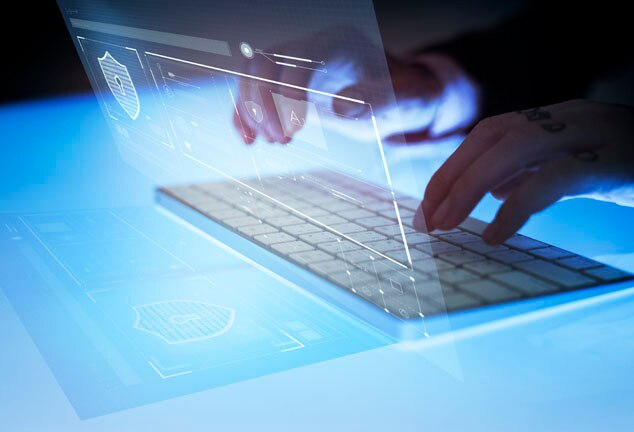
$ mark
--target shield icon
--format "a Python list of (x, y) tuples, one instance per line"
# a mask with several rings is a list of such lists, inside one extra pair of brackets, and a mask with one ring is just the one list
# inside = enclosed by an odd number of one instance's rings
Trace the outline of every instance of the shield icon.
[(245, 101), (244, 103), (248, 113), (257, 123), (261, 123), (263, 120), (264, 116), (262, 108), (260, 105), (253, 101)]
[(126, 66), (120, 63), (107, 51), (106, 51), (102, 58), (98, 58), (99, 63), (105, 79), (112, 93), (125, 112), (130, 116), (132, 120), (136, 120), (140, 112), (140, 103), (137, 92), (131, 78), (128, 70)]
[(223, 334), (232, 327), (235, 317), (235, 311), (229, 308), (212, 304), (194, 301), (174, 300), (141, 305), (133, 307), (136, 313), (136, 321), (134, 325), (136, 329), (153, 335), (161, 339), (168, 344), (179, 344), (195, 342), (214, 338)]

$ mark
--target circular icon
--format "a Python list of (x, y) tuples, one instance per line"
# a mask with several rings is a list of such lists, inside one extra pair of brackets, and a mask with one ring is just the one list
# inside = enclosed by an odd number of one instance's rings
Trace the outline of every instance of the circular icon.
[(240, 50), (243, 56), (244, 56), (249, 59), (253, 58), (254, 54), (253, 48), (247, 43), (245, 42), (241, 42), (240, 45)]

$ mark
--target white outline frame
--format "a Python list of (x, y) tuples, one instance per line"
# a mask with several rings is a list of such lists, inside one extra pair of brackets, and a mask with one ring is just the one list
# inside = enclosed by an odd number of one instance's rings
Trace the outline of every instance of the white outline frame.
[(413, 265), (394, 191), (392, 182), (384, 152), (382, 141), (379, 134), (375, 116), (370, 103), (361, 100), (286, 83), (226, 69), (185, 60), (147, 51), (145, 53), (146, 57), (152, 56), (168, 60), (232, 75), (255, 80), (322, 95), (355, 103), (368, 105), (371, 114), (371, 118), (385, 173), (401, 233), (401, 236), (408, 260), (409, 267), (371, 248), (366, 245), (351, 238), (310, 217), (274, 198), (252, 187), (214, 167), (189, 155), (185, 154), (185, 156), (214, 171), (226, 178), (237, 183), (241, 186), (246, 188), (263, 196), (310, 221), (325, 228), (350, 241), (406, 269), (413, 270)]
[[(81, 41), (88, 41), (100, 44), (107, 45), (126, 50), (133, 51), (136, 55), (142, 70), (143, 70), (148, 86), (152, 86), (146, 75), (144, 64), (137, 49), (125, 46), (119, 45), (81, 36), (77, 36), (78, 43), (84, 56), (93, 81), (97, 91), (98, 97), (101, 101), (107, 112), (109, 117), (115, 121), (121, 123), (124, 121), (112, 114), (104, 98), (101, 94), (105, 90), (99, 85), (99, 81), (95, 72), (87, 56), (86, 50)], [(165, 147), (171, 150), (175, 150), (176, 149), (171, 136), (168, 130), (164, 128), (166, 138), (168, 142), (159, 142)], [(139, 128), (135, 128), (135, 131), (139, 132), (143, 137), (149, 140), (153, 139)]]

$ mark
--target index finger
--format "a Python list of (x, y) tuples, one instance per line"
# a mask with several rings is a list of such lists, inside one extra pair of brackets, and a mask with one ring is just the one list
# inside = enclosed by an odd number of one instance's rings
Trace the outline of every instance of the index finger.
[(507, 115), (486, 118), (479, 122), (454, 153), (448, 158), (432, 177), (427, 185), (422, 203), (414, 218), (414, 224), (417, 229), (430, 231), (434, 229), (429, 219), (435, 212), (438, 206), (444, 199), (449, 192), (454, 182), (460, 175), (478, 156), (482, 154), (500, 138), (506, 129)]

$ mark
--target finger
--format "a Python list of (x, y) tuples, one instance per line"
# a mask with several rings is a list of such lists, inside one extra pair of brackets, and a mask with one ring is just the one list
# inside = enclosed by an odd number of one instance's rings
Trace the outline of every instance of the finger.
[(270, 140), (269, 142), (287, 143), (289, 140), (285, 135), (277, 111), (273, 97), (273, 93), (275, 92), (272, 87), (268, 86), (266, 88), (262, 88), (262, 94), (263, 108), (266, 114), (266, 119), (261, 126), (263, 131)]
[[(259, 95), (255, 93), (257, 90), (254, 83), (244, 80), (240, 80), (238, 87), (238, 96), (235, 102), (236, 104), (237, 122), (242, 129), (242, 135), (246, 137), (245, 142), (248, 140), (254, 141), (260, 134), (264, 135), (260, 129), (259, 125), (248, 111), (247, 104), (250, 101), (260, 101)], [(268, 139), (265, 135), (264, 139)]]
[(238, 113), (234, 110), (233, 117), (233, 123), (235, 128), (240, 135), (245, 144), (249, 145), (254, 142), (255, 133), (249, 128), (249, 126), (243, 123)]
[(458, 148), (444, 163), (431, 178), (426, 188), (422, 205), (422, 212), (430, 217), (435, 213), (439, 204), (444, 200), (455, 181), (460, 175), (472, 162), (501, 137), (505, 130), (504, 121), (497, 117), (491, 117), (480, 122), (466, 138)]
[[(291, 88), (281, 85), (272, 84), (261, 88), (263, 95), (264, 109), (268, 119), (265, 126), (267, 132), (271, 137), (273, 141), (285, 144), (291, 141), (292, 137), (297, 130), (301, 129), (303, 125), (294, 123), (289, 113), (294, 112), (298, 119), (300, 118), (306, 121), (311, 121), (306, 117), (308, 93), (303, 88), (309, 80), (311, 73), (303, 69), (286, 67), (279, 66), (282, 68), (279, 72), (278, 81), (285, 83), (290, 83), (302, 88)], [(284, 107), (283, 104), (291, 104), (291, 107)]]
[(432, 225), (442, 229), (449, 229), (455, 227), (465, 219), (487, 192), (492, 190), (509, 180), (523, 170), (541, 163), (545, 160), (556, 159), (566, 154), (567, 139), (551, 134), (545, 134), (541, 133), (539, 126), (532, 124), (521, 129), (514, 129), (508, 132), (492, 147), (479, 157), (454, 181), (449, 192), (432, 217)]
[(533, 170), (525, 170), (505, 182), (491, 191), (491, 194), (497, 199), (502, 200), (506, 199), (509, 195), (536, 172)]
[[(261, 81), (251, 78), (244, 78), (239, 80), (239, 95), (237, 103), (238, 110), (242, 124), (248, 127), (245, 131), (250, 132), (250, 136), (254, 139), (259, 135), (262, 135), (264, 139), (271, 143), (275, 141), (273, 134), (268, 130), (267, 126), (268, 120), (271, 116), (270, 111), (263, 101), (268, 92), (262, 85)], [(245, 73), (254, 77), (263, 78), (270, 80), (277, 80), (279, 77), (279, 70), (276, 65), (263, 57), (257, 56), (247, 62), (245, 69)], [(261, 106), (263, 113), (263, 118), (258, 121), (248, 111), (247, 102), (253, 102)]]
[(490, 244), (498, 244), (504, 241), (523, 226), (532, 215), (551, 205), (570, 192), (575, 182), (574, 174), (565, 168), (565, 164), (550, 161), (544, 168), (527, 180), (511, 194), (498, 211), (493, 221), (487, 228), (483, 234), (483, 240)]

